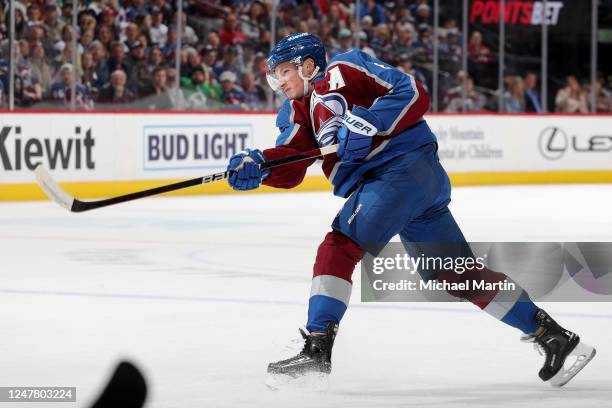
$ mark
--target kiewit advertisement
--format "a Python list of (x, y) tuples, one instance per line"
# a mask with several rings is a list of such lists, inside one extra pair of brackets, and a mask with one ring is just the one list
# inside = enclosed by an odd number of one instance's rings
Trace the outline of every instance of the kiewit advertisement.
[(10, 115), (6, 114), (0, 122), (0, 183), (25, 183), (33, 181), (32, 170), (39, 164), (44, 166), (61, 179), (70, 180), (107, 180), (115, 177), (114, 167), (117, 155), (115, 151), (114, 118), (110, 117), (106, 122), (100, 116), (62, 115)]

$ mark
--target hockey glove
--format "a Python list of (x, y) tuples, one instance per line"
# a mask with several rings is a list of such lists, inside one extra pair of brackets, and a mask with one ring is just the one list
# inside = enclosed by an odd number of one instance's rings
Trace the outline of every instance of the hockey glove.
[(362, 159), (366, 157), (370, 151), (372, 143), (372, 137), (378, 133), (378, 130), (381, 126), (380, 120), (366, 109), (358, 106), (354, 106), (352, 112), (346, 112), (342, 117), (343, 126), (338, 130), (337, 137), (339, 145), (337, 155), (344, 161), (354, 161)]
[(244, 191), (258, 188), (262, 180), (269, 175), (270, 171), (269, 169), (262, 171), (259, 165), (267, 161), (262, 152), (256, 148), (255, 150), (247, 149), (238, 153), (231, 157), (227, 169), (232, 172), (228, 179), (229, 185), (235, 190), (239, 190)]

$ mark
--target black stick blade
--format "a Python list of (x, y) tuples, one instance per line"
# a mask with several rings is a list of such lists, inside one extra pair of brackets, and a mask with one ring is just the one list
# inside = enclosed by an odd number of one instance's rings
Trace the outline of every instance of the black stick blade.
[(144, 377), (137, 367), (127, 361), (122, 361), (117, 367), (106, 387), (98, 399), (90, 408), (143, 408), (147, 393), (147, 387)]

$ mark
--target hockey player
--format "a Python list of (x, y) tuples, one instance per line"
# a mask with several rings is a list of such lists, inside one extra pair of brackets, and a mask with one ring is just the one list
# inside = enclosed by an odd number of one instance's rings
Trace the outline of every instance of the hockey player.
[[(274, 47), (268, 59), (268, 82), (275, 91), (282, 91), (287, 97), (278, 114), (276, 124), (280, 132), (275, 147), (264, 150), (247, 150), (234, 155), (227, 168), (234, 171), (227, 181), (235, 190), (252, 190), (263, 184), (279, 188), (291, 188), (301, 183), (312, 160), (261, 171), (260, 164), (267, 161), (337, 143), (338, 153), (325, 156), (321, 167), (334, 188), (334, 194), (347, 199), (318, 250), (314, 267), (306, 328), (308, 332), (300, 330), (305, 341), (303, 349), (297, 356), (270, 364), (267, 372), (295, 376), (311, 372), (328, 374), (331, 370), (331, 354), (338, 326), (348, 306), (352, 285), (351, 277), (355, 267), (366, 251), (376, 255), (397, 233), (410, 253), (414, 243), (457, 243), (461, 251), (470, 251), (465, 239), (448, 208), (450, 200), (450, 182), (438, 159), (436, 138), (423, 118), (429, 107), (429, 97), (421, 84), (412, 77), (358, 50), (339, 54), (327, 64), (324, 46), (316, 36), (306, 33), (295, 33), (284, 38)], [(501, 291), (452, 293), (471, 301), (487, 313), (524, 333), (522, 340), (536, 343), (546, 353), (546, 361), (539, 373), (540, 378), (559, 386), (570, 380), (596, 354), (594, 349), (581, 343), (577, 335), (561, 327), (543, 310), (535, 306), (523, 289), (516, 285), (516, 290), (510, 293)], [(511, 280), (503, 274), (486, 269), (444, 276), (446, 280), (478, 279), (493, 283)], [(569, 355), (577, 356), (576, 361), (568, 370), (563, 366)], [(425, 280), (441, 276), (423, 276)]]

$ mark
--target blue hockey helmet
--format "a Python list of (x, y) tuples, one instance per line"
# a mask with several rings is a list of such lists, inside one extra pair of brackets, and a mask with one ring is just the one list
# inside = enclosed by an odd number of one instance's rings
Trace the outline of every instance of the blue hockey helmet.
[(312, 58), (317, 68), (310, 78), (303, 78), (300, 68), (300, 76), (306, 81), (312, 79), (319, 72), (324, 70), (327, 64), (325, 47), (318, 37), (309, 33), (293, 33), (284, 38), (274, 46), (267, 60), (268, 68), (268, 81), (273, 90), (277, 90), (279, 84), (274, 72), (275, 68), (281, 63), (289, 61), (300, 67), (307, 58)]

